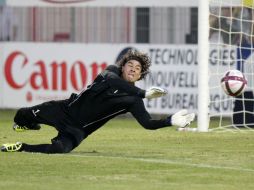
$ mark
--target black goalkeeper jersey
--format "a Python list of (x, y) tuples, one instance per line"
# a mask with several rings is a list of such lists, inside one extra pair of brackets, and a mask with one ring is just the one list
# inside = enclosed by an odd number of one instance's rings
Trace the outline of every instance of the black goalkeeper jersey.
[(157, 120), (152, 119), (150, 115), (145, 108), (142, 98), (146, 97), (145, 96), (145, 91), (137, 87), (121, 78), (121, 73), (118, 67), (114, 65), (111, 65), (106, 68), (106, 70), (99, 74), (92, 84), (85, 90), (78, 95), (74, 94), (69, 98), (67, 107), (67, 111), (71, 118), (73, 118), (78, 124), (78, 128), (80, 128), (84, 131), (87, 136), (99, 128), (109, 120), (113, 118), (118, 115), (130, 112), (143, 127), (147, 129), (156, 129), (164, 127), (171, 125), (169, 121), (165, 119)]

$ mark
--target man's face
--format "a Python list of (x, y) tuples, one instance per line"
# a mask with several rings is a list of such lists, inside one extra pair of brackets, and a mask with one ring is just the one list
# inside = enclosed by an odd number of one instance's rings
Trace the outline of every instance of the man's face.
[(122, 75), (123, 79), (127, 81), (128, 82), (135, 82), (140, 79), (141, 75), (142, 67), (140, 63), (141, 62), (139, 62), (135, 60), (129, 60), (122, 68)]

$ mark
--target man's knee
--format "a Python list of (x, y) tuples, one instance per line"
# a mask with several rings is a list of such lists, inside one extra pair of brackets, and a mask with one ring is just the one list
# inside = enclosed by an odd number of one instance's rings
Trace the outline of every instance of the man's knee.
[(73, 145), (71, 141), (65, 141), (64, 143), (60, 140), (52, 140), (52, 144), (49, 149), (48, 152), (49, 153), (68, 153), (73, 149)]
[(16, 112), (16, 114), (14, 118), (14, 122), (17, 124), (21, 126), (23, 126), (28, 125), (26, 124), (30, 122), (27, 120), (26, 113), (26, 109), (24, 108), (22, 108), (20, 109)]

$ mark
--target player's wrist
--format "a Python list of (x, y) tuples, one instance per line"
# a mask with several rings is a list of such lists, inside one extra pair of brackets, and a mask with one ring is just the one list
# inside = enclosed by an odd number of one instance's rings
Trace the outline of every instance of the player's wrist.
[(142, 89), (140, 89), (138, 93), (138, 96), (142, 98), (145, 98), (146, 95), (146, 91)]
[(172, 126), (172, 115), (171, 115), (167, 117), (165, 121), (165, 122), (167, 126)]

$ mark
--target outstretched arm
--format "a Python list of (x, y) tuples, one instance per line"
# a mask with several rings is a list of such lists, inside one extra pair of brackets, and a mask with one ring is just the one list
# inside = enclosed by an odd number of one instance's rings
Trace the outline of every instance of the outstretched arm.
[(142, 126), (146, 129), (154, 130), (157, 129), (165, 127), (172, 126), (171, 122), (171, 118), (170, 120), (164, 119), (160, 119), (158, 120), (152, 119), (150, 115), (145, 108), (143, 101), (140, 99), (141, 100), (137, 100), (137, 102), (131, 106), (131, 107), (129, 110), (131, 113), (139, 123)]
[(152, 119), (150, 115), (146, 110), (144, 104), (142, 100), (138, 100), (130, 109), (130, 111), (132, 114), (136, 119), (144, 128), (148, 129), (153, 130), (173, 125), (179, 127), (185, 127), (189, 125), (195, 118), (195, 114), (193, 113), (188, 113), (188, 111), (186, 110), (181, 110), (178, 112), (174, 114), (167, 117), (168, 118), (158, 120)]

